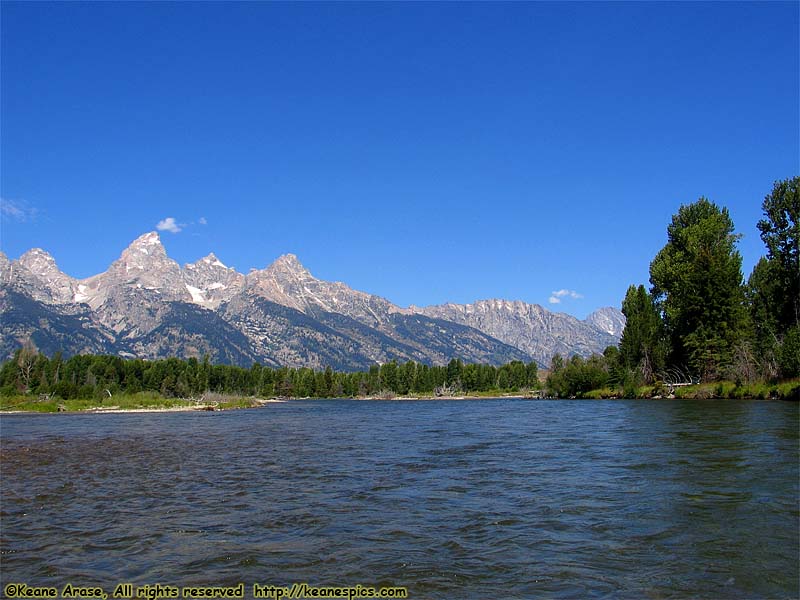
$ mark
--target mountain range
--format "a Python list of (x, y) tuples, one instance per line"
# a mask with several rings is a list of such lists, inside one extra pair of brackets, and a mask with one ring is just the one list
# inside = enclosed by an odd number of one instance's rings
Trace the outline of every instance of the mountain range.
[(158, 234), (150, 231), (133, 241), (104, 273), (78, 280), (60, 271), (53, 256), (36, 247), (12, 262), (0, 251), (0, 357), (7, 359), (28, 338), (47, 355), (61, 350), (67, 356), (80, 353), (109, 354), (145, 358), (208, 356), (212, 361), (247, 366), (257, 361), (265, 365), (356, 370), (393, 360), (443, 365), (454, 357), (466, 362), (501, 364), (515, 359), (547, 366), (553, 354), (586, 356), (618, 343), (625, 321), (621, 311), (610, 307), (597, 310), (584, 320), (525, 302), (491, 299), (464, 305), (452, 304), (402, 308), (379, 296), (352, 289), (344, 283), (318, 280), (291, 253), (280, 257), (267, 267), (244, 275), (220, 261), (213, 253), (183, 267), (167, 256)]

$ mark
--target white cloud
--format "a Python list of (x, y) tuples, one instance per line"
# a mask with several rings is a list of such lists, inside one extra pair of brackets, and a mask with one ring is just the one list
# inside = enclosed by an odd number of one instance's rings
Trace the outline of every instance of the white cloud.
[(562, 290), (553, 291), (551, 295), (548, 300), (550, 304), (557, 304), (561, 303), (561, 298), (567, 298), (578, 299), (583, 298), (583, 295), (573, 290), (561, 289)]
[(198, 219), (198, 223), (202, 225), (207, 225), (207, 221), (205, 217), (201, 217)]
[(29, 206), (26, 202), (19, 200), (13, 200), (4, 198), (0, 198), (0, 213), (4, 217), (12, 219), (19, 222), (27, 222), (35, 220), (39, 212), (36, 208)]
[(177, 224), (174, 217), (167, 217), (156, 224), (156, 229), (160, 231), (166, 231), (170, 232), (174, 234), (178, 233), (183, 229), (183, 224)]

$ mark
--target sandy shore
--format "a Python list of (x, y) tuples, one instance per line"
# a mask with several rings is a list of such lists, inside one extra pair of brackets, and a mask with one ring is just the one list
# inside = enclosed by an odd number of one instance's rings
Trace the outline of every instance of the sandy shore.
[(262, 405), (274, 403), (283, 403), (289, 400), (274, 398), (268, 399), (258, 399), (255, 406), (251, 407), (217, 408), (218, 406), (203, 404), (153, 408), (129, 408), (123, 409), (116, 406), (110, 406), (94, 407), (81, 410), (71, 411), (65, 411), (61, 413), (41, 413), (37, 411), (13, 410), (0, 410), (0, 415), (9, 414), (108, 414), (131, 413), (159, 413), (182, 412), (209, 411), (238, 410), (245, 408), (255, 408)]
[(158, 413), (181, 412), (210, 411), (211, 408), (188, 406), (181, 406), (179, 407), (149, 408), (123, 409), (113, 407), (97, 408), (90, 408), (81, 410), (57, 412), (48, 412), (15, 410), (8, 410), (0, 411), (0, 415), (21, 414), (108, 414), (131, 413)]
[[(123, 409), (116, 406), (108, 406), (96, 407), (75, 411), (67, 411), (58, 414), (109, 414), (132, 413), (163, 413), (209, 411), (238, 410), (252, 407), (219, 408), (213, 405), (200, 404), (158, 408), (129, 408)], [(461, 400), (508, 399), (527, 399), (521, 395), (488, 396), (399, 396), (391, 398), (372, 396), (351, 398), (355, 400), (366, 401), (386, 400), (393, 401), (433, 401), (442, 400), (446, 401)], [(255, 408), (266, 404), (291, 402), (293, 400), (320, 400), (317, 398), (272, 398), (268, 399), (258, 399)], [(39, 414), (38, 411), (10, 410), (1, 410), (0, 415), (17, 414)], [(44, 414), (56, 414), (54, 413), (40, 413)]]
[(182, 406), (159, 408), (145, 408), (123, 409), (116, 407), (91, 408), (80, 411), (72, 411), (70, 412), (91, 413), (149, 413), (172, 412), (185, 412), (196, 411), (213, 410), (212, 406), (198, 405), (196, 406)]

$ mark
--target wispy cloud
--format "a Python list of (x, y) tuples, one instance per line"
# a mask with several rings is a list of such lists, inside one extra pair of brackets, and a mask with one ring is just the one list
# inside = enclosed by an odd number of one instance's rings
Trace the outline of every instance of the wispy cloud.
[(21, 223), (34, 221), (39, 213), (38, 209), (31, 207), (26, 201), (0, 198), (0, 213), (3, 217), (7, 217)]
[(578, 299), (583, 298), (583, 295), (573, 290), (561, 289), (562, 290), (553, 291), (551, 295), (548, 300), (550, 304), (558, 304), (562, 302), (562, 298), (567, 298)]
[(183, 230), (184, 224), (177, 223), (174, 217), (168, 217), (156, 223), (156, 229), (160, 231), (167, 231), (176, 234)]
[(207, 220), (205, 217), (201, 217), (198, 219), (198, 223), (201, 225), (207, 225)]

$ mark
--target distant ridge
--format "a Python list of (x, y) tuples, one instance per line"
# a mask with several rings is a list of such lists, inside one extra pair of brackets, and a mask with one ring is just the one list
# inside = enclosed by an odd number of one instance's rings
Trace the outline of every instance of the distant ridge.
[(421, 308), (411, 307), (412, 311), (419, 314), (459, 323), (476, 329), (525, 352), (542, 366), (548, 366), (552, 357), (556, 353), (566, 356), (575, 354), (587, 356), (618, 343), (624, 323), (624, 315), (614, 307), (599, 309), (582, 321), (568, 314), (551, 312), (539, 305), (498, 299), (490, 299), (468, 304), (446, 304)]
[(267, 267), (244, 275), (227, 266), (213, 253), (183, 267), (168, 257), (157, 232), (149, 232), (135, 239), (104, 272), (79, 281), (62, 272), (51, 255), (41, 249), (32, 249), (13, 262), (0, 252), (0, 356), (7, 359), (28, 337), (45, 352), (63, 351), (67, 355), (87, 352), (116, 354), (146, 358), (208, 356), (216, 362), (247, 365), (257, 361), (268, 365), (356, 370), (393, 360), (443, 364), (455, 357), (463, 361), (496, 364), (519, 360), (547, 366), (553, 353), (589, 355), (619, 341), (625, 317), (615, 308), (601, 308), (582, 321), (563, 313), (554, 313), (536, 304), (494, 299), (468, 304), (402, 308), (381, 297), (353, 289), (343, 283), (316, 279), (294, 254), (284, 254)]

